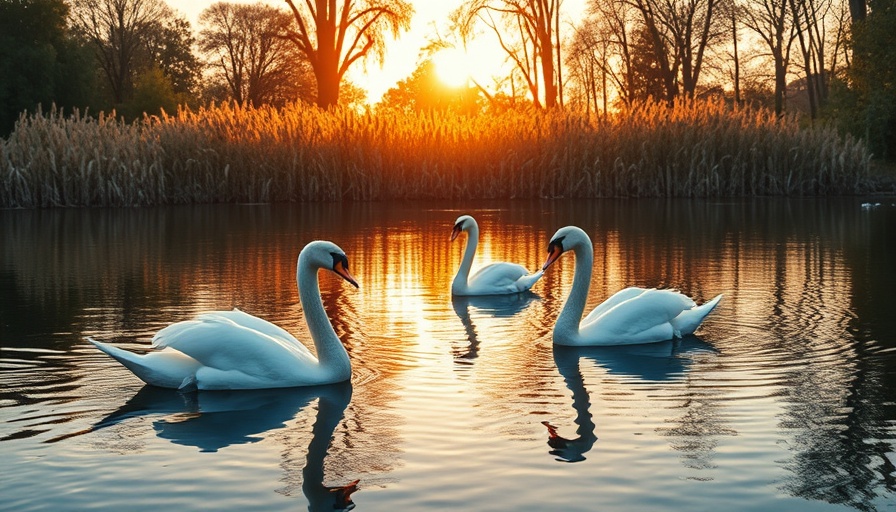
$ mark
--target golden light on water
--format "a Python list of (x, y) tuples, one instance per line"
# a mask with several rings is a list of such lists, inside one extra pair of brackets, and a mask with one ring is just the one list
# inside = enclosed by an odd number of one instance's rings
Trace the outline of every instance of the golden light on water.
[[(220, 461), (239, 460), (237, 477), (273, 496), (272, 486), (312, 502), (330, 485), (362, 480), (359, 502), (385, 492), (406, 501), (409, 489), (423, 488), (418, 497), (450, 501), (460, 487), (475, 487), (480, 494), (462, 496), (455, 509), (490, 498), (492, 478), (515, 466), (519, 471), (500, 484), (542, 489), (548, 460), (580, 461), (569, 491), (538, 504), (543, 509), (602, 480), (618, 479), (618, 468), (643, 467), (618, 485), (625, 493), (665, 468), (667, 480), (701, 486), (714, 478), (740, 490), (744, 471), (732, 458), (751, 461), (756, 482), (771, 473), (780, 474), (782, 485), (804, 488), (816, 480), (841, 482), (842, 475), (867, 471), (867, 461), (891, 452), (883, 411), (891, 394), (892, 314), (874, 301), (886, 294), (892, 253), (874, 254), (866, 245), (883, 233), (857, 209), (835, 209), (830, 198), (822, 202), (769, 201), (760, 210), (734, 205), (641, 201), (492, 201), (477, 210), (455, 203), (358, 203), (171, 208), (161, 217), (154, 209), (9, 211), (0, 222), (10, 295), (3, 309), (13, 347), (4, 346), (5, 386), (28, 401), (6, 400), (4, 406), (25, 420), (7, 424), (9, 448), (30, 442), (39, 447), (19, 452), (18, 462), (53, 447), (82, 446), (91, 466), (118, 464), (115, 474), (132, 470), (131, 480), (148, 485), (133, 460), (153, 461), (166, 452), (187, 477), (214, 484), (228, 475), (203, 469), (213, 455), (191, 447), (227, 449)], [(201, 309), (238, 306), (282, 326), (308, 343), (294, 282), (296, 252), (311, 239), (331, 239), (344, 249), (361, 288), (357, 290), (326, 270), (320, 272), (322, 298), (335, 329), (349, 352), (354, 375), (342, 391), (302, 396), (290, 391), (251, 413), (192, 415), (178, 395), (174, 413), (154, 408), (133, 417), (141, 384), (127, 370), (88, 347), (83, 335), (112, 340), (127, 348), (148, 342), (147, 333)], [(561, 225), (576, 224), (586, 229), (596, 246), (588, 308), (626, 286), (675, 286), (701, 302), (720, 292), (726, 296), (695, 337), (638, 346), (564, 350), (551, 345), (551, 329), (572, 283), (575, 258), (568, 253), (546, 272), (530, 300), (452, 300), (449, 286), (462, 257), (466, 236), (450, 242), (451, 225), (461, 212), (476, 216), (482, 232), (473, 268), (504, 260), (535, 270), (544, 262), (547, 239)], [(117, 409), (129, 415), (99, 429), (97, 421)], [(568, 465), (556, 465), (554, 486), (569, 482)], [(154, 496), (165, 494), (169, 481), (152, 482)], [(551, 438), (543, 423), (555, 426), (563, 442)], [(835, 456), (848, 450), (861, 455), (852, 459)]]

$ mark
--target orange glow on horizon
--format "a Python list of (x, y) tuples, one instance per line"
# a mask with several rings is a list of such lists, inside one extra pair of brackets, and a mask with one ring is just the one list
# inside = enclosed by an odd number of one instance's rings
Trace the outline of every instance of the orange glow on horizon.
[[(358, 62), (350, 67), (345, 78), (366, 91), (368, 104), (376, 104), (385, 92), (413, 73), (424, 56), (422, 49), (444, 36), (450, 39), (449, 18), (452, 12), (463, 4), (465, 0), (448, 0), (437, 2), (429, 0), (409, 0), (415, 10), (409, 31), (403, 31), (396, 40), (387, 35), (385, 62), (381, 64), (374, 59)], [(445, 57), (452, 63), (438, 66), (440, 79), (447, 85), (456, 87), (465, 83), (454, 70), (465, 69), (467, 76), (483, 87), (494, 92), (497, 83), (509, 76), (511, 69), (494, 33), (484, 27), (476, 38), (468, 42), (465, 50), (452, 50), (460, 53), (461, 57)], [(200, 13), (213, 4), (214, 0), (185, 0), (172, 6), (187, 16), (196, 34), (203, 28), (197, 23)], [(585, 0), (564, 0), (561, 9), (561, 23), (564, 27), (573, 25), (582, 19), (586, 4)], [(260, 0), (265, 4), (279, 8), (285, 8), (283, 0)], [(254, 0), (238, 0), (238, 3), (252, 3)]]

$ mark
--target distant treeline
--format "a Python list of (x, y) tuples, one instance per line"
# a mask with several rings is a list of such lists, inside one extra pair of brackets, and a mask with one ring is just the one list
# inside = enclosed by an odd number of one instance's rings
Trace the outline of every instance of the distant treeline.
[(876, 187), (869, 173), (870, 153), (862, 143), (823, 126), (800, 126), (794, 118), (780, 118), (767, 111), (731, 107), (718, 101), (688, 101), (676, 105), (648, 104), (613, 117), (592, 118), (560, 110), (518, 109), (492, 115), (468, 116), (452, 113), (358, 113), (349, 109), (324, 110), (299, 104), (281, 108), (249, 108), (226, 104), (128, 123), (113, 116), (63, 115), (55, 111), (23, 116), (8, 139), (0, 139), (0, 207), (129, 206), (184, 203), (373, 200), (423, 198), (453, 199), (593, 197), (726, 197), (760, 195), (822, 195), (867, 193)]

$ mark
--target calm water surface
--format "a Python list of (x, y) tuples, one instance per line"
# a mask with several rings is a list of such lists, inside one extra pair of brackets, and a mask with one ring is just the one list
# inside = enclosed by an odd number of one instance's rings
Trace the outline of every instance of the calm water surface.
[[(357, 510), (896, 510), (896, 200), (871, 209), (853, 200), (774, 200), (719, 202), (634, 201), (259, 205), (0, 212), (0, 510), (330, 510), (348, 505), (338, 488), (358, 480), (352, 499)], [(142, 351), (156, 330), (205, 310), (238, 308), (276, 323), (308, 341), (295, 284), (295, 258), (306, 242), (329, 238), (345, 249), (361, 290), (321, 272), (323, 300), (352, 358), (351, 384), (294, 390), (186, 394), (148, 387), (83, 339), (90, 336)], [(562, 225), (577, 224), (591, 234), (596, 250), (589, 305), (628, 285), (674, 287), (702, 301), (724, 292), (724, 300), (693, 337), (673, 342), (620, 348), (554, 349), (549, 334), (572, 282), (573, 256), (565, 255), (526, 296), (451, 300), (448, 287), (461, 257), (463, 241), (448, 242), (454, 219), (462, 213), (475, 214), (483, 230), (476, 262), (514, 261), (536, 270), (543, 263), (549, 238)], [(549, 444), (548, 424), (563, 438)]]

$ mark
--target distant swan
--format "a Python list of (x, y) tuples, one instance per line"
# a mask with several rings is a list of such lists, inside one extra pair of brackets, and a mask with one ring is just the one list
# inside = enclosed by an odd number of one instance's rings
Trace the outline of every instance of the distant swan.
[(293, 336), (274, 324), (238, 310), (205, 313), (192, 320), (175, 323), (159, 331), (152, 339), (152, 347), (159, 350), (140, 355), (88, 338), (95, 346), (121, 363), (147, 384), (184, 390), (257, 389), (319, 385), (345, 381), (351, 378), (350, 359), (328, 318), (321, 299), (318, 280), (318, 270), (323, 268), (331, 270), (356, 287), (357, 283), (349, 272), (347, 257), (337, 245), (327, 241), (313, 241), (303, 248), (297, 261), (297, 284), (305, 318), (317, 353), (317, 357)]
[(542, 269), (531, 275), (524, 266), (505, 262), (492, 263), (483, 267), (470, 276), (472, 261), (478, 244), (479, 232), (478, 224), (472, 216), (463, 215), (456, 220), (451, 236), (451, 241), (455, 240), (461, 232), (468, 232), (468, 239), (461, 264), (452, 283), (451, 290), (453, 296), (473, 296), (510, 294), (528, 291), (543, 274)]
[(692, 334), (722, 298), (721, 294), (700, 306), (688, 297), (676, 291), (632, 287), (621, 290), (599, 305), (583, 319), (583, 315), (592, 273), (593, 255), (593, 245), (587, 234), (578, 227), (568, 226), (558, 230), (552, 238), (548, 248), (548, 257), (542, 269), (544, 271), (566, 251), (571, 250), (575, 255), (575, 270), (572, 288), (554, 327), (553, 338), (555, 344), (575, 346), (603, 346), (659, 342)]

